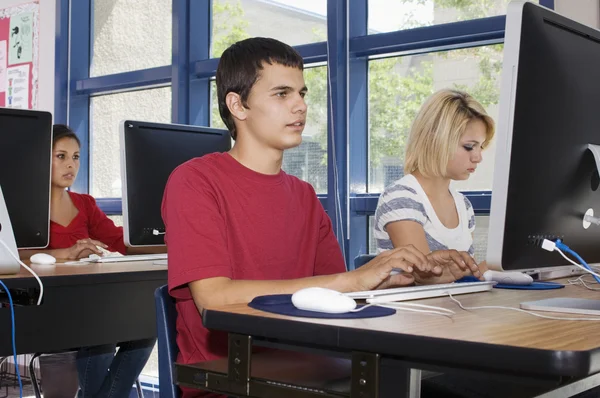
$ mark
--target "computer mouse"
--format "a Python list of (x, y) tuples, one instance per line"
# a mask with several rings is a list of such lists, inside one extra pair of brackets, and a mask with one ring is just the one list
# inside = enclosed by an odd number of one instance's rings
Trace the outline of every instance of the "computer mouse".
[(533, 283), (533, 278), (529, 275), (525, 274), (521, 272), (504, 272), (489, 270), (484, 272), (483, 276), (486, 281), (493, 281), (504, 284), (523, 285), (529, 285)]
[(56, 259), (52, 256), (48, 254), (44, 253), (37, 253), (33, 255), (30, 258), (31, 263), (39, 264), (44, 265), (48, 265), (56, 263)]
[(292, 295), (292, 302), (295, 307), (302, 310), (336, 314), (346, 313), (356, 308), (356, 303), (354, 299), (348, 297), (337, 291), (331, 289), (316, 287), (312, 287), (299, 290)]

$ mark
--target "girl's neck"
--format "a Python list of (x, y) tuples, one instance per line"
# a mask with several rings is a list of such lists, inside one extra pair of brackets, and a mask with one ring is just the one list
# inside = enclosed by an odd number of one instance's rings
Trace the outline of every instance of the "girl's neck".
[(65, 199), (68, 198), (68, 193), (65, 188), (56, 186), (52, 186), (51, 189), (51, 203), (55, 204), (60, 202)]
[(451, 180), (449, 178), (439, 177), (426, 177), (422, 175), (418, 170), (412, 173), (428, 196), (434, 198), (448, 195)]

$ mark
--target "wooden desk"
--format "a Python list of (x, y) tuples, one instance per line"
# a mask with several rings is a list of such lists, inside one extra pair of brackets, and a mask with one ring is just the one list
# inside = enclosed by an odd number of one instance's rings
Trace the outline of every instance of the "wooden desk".
[[(600, 376), (587, 377), (600, 372), (600, 322), (544, 320), (524, 313), (498, 309), (463, 311), (447, 297), (423, 300), (418, 302), (450, 309), (457, 312), (452, 319), (441, 316), (411, 313), (398, 311), (396, 315), (380, 318), (344, 320), (330, 320), (288, 317), (255, 310), (244, 305), (235, 305), (205, 310), (203, 323), (209, 328), (236, 334), (241, 341), (248, 335), (255, 342), (276, 343), (295, 350), (319, 349), (340, 356), (367, 354), (366, 359), (381, 363), (385, 360), (392, 360), (397, 370), (391, 382), (408, 383), (414, 379), (414, 373), (408, 373), (408, 369), (422, 369), (447, 372), (452, 370), (476, 375), (493, 374), (518, 379), (532, 379), (549, 382), (555, 388), (566, 385), (574, 391), (575, 385), (588, 389), (600, 383)], [(582, 287), (568, 286), (564, 289), (544, 291), (526, 291), (494, 289), (490, 292), (455, 296), (467, 307), (494, 305), (518, 308), (521, 302), (553, 297), (575, 297), (595, 299), (600, 298), (600, 293), (587, 290)], [(380, 386), (378, 396), (418, 396), (413, 385), (402, 391)], [(572, 394), (563, 389), (556, 396), (563, 397)], [(193, 380), (178, 380), (193, 386)], [(560, 317), (577, 316), (566, 314), (552, 314)], [(383, 374), (381, 368), (371, 368)], [(586, 378), (583, 382), (568, 384)]]
[[(64, 265), (46, 266), (36, 265), (32, 267), (40, 277), (44, 285), (44, 298), (41, 306), (16, 306), (15, 311), (17, 337), (16, 341), (18, 353), (46, 352), (125, 341), (156, 337), (155, 305), (153, 295), (156, 288), (167, 283), (167, 267), (155, 265), (150, 261), (138, 262), (112, 263), (81, 265)], [(10, 336), (11, 325), (9, 308), (0, 308), (0, 356), (10, 355), (12, 351)], [(9, 288), (37, 288), (37, 281), (23, 268), (20, 273), (15, 275), (1, 275), (0, 277)]]

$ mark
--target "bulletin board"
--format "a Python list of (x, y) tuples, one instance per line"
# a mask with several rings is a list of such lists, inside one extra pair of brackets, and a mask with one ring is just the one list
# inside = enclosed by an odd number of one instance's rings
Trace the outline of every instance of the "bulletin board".
[(0, 107), (27, 109), (36, 109), (38, 97), (39, 32), (39, 1), (23, 4), (7, 8), (0, 8)]

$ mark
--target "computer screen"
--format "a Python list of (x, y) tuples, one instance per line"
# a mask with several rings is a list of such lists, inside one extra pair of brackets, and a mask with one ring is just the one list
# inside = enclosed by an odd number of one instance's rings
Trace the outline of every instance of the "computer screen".
[(509, 5), (507, 16), (499, 116), (496, 140), (497, 147), (488, 238), (487, 263), (493, 268), (507, 270), (544, 270), (569, 264), (560, 255), (542, 250), (538, 244), (545, 238), (553, 240), (559, 238), (590, 263), (600, 263), (600, 227), (583, 223), (584, 214), (591, 209), (600, 216), (600, 199), (598, 166), (587, 144), (600, 144), (600, 32), (571, 20), (543, 7), (527, 2), (514, 2)]
[(161, 214), (161, 206), (164, 190), (169, 176), (176, 167), (191, 159), (211, 153), (228, 151), (231, 147), (231, 139), (229, 131), (205, 127), (170, 124), (162, 124), (127, 120), (122, 122), (120, 127), (121, 149), (121, 163), (123, 194), (123, 222), (125, 243), (129, 246), (151, 246), (164, 245), (164, 236), (165, 228)]
[[(18, 248), (42, 248), (48, 246), (49, 236), (50, 187), (51, 175), (52, 121), (52, 115), (46, 112), (0, 108), (0, 147), (2, 151), (0, 158), (0, 187), (2, 195), (0, 199), (0, 239), (9, 246), (14, 255), (16, 250), (15, 243)], [(0, 246), (0, 274), (18, 272), (19, 266), (4, 246)]]

